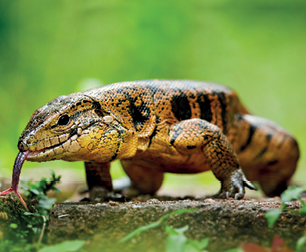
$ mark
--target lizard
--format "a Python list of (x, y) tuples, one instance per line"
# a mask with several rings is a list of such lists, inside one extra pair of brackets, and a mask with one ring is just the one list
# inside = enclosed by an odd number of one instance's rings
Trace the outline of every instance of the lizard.
[(17, 166), (13, 173), (12, 187), (0, 195), (13, 191), (17, 192), (20, 170), (24, 160), (41, 162), (54, 160), (85, 161), (86, 178), (89, 190), (100, 187), (112, 192), (113, 188), (110, 173), (110, 162), (119, 159), (125, 172), (131, 180), (131, 188), (139, 194), (153, 194), (161, 187), (165, 172), (187, 174), (199, 173), (210, 170), (221, 183), (221, 188), (215, 197), (240, 199), (244, 197), (246, 187), (256, 190), (250, 181), (258, 181), (264, 193), (268, 196), (280, 195), (287, 187), (289, 181), (296, 169), (299, 153), (298, 143), (293, 136), (280, 126), (269, 120), (252, 115), (243, 105), (234, 91), (222, 85), (199, 81), (183, 80), (160, 80), (156, 79), (115, 83), (68, 95), (57, 97), (34, 112), (18, 141), (19, 154), (16, 159)]

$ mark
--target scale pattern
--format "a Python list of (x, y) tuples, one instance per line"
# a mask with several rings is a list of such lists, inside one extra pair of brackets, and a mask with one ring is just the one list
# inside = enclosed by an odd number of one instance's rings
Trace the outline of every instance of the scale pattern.
[(255, 189), (248, 180), (259, 181), (264, 192), (269, 196), (278, 195), (285, 189), (289, 180), (295, 171), (299, 155), (299, 149), (296, 140), (285, 130), (271, 121), (251, 115), (241, 103), (235, 92), (226, 87), (211, 83), (183, 80), (143, 80), (110, 84), (106, 86), (58, 97), (35, 111), (19, 140), (18, 147), (21, 151), (28, 151), (27, 161), (48, 161), (58, 159), (70, 161), (85, 161), (87, 180), (90, 189), (98, 185), (112, 191), (111, 179), (109, 172), (110, 162), (119, 159), (132, 182), (132, 189), (138, 193), (154, 193), (161, 187), (164, 172), (183, 173), (195, 173), (211, 170), (221, 183), (221, 190), (216, 196), (242, 198), (245, 192), (244, 186)]

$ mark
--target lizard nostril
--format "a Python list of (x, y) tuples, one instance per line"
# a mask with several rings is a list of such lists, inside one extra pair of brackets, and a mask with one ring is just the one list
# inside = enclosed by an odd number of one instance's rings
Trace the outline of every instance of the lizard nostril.
[(19, 140), (18, 145), (18, 149), (20, 150), (24, 150), (25, 149), (25, 145), (23, 141), (21, 140)]
[(19, 140), (18, 143), (18, 149), (22, 151), (24, 151), (28, 149), (28, 144), (30, 143), (29, 138), (26, 142), (26, 144), (24, 140)]

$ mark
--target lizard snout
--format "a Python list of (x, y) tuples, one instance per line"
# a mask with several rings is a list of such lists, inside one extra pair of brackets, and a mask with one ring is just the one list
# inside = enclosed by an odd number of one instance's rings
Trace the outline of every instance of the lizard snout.
[(19, 145), (17, 145), (19, 150), (22, 151), (24, 151), (28, 149), (26, 143), (21, 139), (19, 139), (18, 144)]
[(20, 151), (25, 151), (34, 149), (32, 148), (33, 144), (33, 140), (29, 137), (27, 137), (23, 135), (19, 138), (18, 144), (17, 146)]

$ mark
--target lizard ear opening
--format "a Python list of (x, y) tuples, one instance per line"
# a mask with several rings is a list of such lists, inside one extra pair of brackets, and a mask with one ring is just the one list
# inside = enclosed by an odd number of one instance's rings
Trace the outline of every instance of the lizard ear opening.
[(94, 111), (99, 117), (103, 118), (104, 115), (103, 114), (101, 110), (97, 109), (94, 110)]
[(95, 113), (102, 119), (104, 123), (108, 124), (112, 122), (115, 118), (117, 120), (115, 121), (121, 122), (120, 118), (119, 118), (111, 111), (104, 110), (99, 101), (98, 101), (94, 98), (88, 95), (84, 95), (87, 97), (91, 99), (92, 103), (92, 108), (93, 108)]
[(100, 103), (98, 102), (100, 101), (98, 101), (92, 97), (88, 95), (84, 95), (91, 100), (92, 105), (92, 109), (94, 109), (94, 111), (99, 117), (103, 118), (104, 114)]

